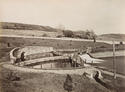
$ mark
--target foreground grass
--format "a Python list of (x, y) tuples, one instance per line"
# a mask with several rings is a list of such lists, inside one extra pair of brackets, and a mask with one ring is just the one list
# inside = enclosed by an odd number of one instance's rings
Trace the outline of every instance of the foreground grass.
[(0, 46), (0, 64), (1, 62), (5, 62), (9, 61), (9, 53), (13, 48), (14, 47), (6, 48), (8, 47), (4, 48), (1, 48)]
[[(30, 74), (25, 73), (17, 72), (15, 76), (19, 76), (21, 79), (17, 81), (13, 81), (9, 79), (8, 78), (8, 73), (12, 71), (10, 71), (5, 69), (3, 69), (2, 68), (0, 81), (1, 85), (0, 85), (2, 88), (2, 92), (66, 92), (63, 87), (64, 82), (66, 78), (66, 75), (62, 75), (47, 73), (43, 73), (39, 74), (29, 73)], [(73, 77), (73, 83), (74, 81), (75, 85), (74, 91), (77, 92), (84, 92), (82, 91), (89, 92), (108, 92), (108, 90), (104, 87), (94, 81), (82, 76), (76, 75), (71, 75), (72, 79)], [(14, 77), (13, 75), (12, 77)]]
[[(66, 75), (62, 75), (50, 73), (43, 73), (39, 74), (35, 73), (25, 73), (17, 71), (13, 71), (5, 69), (1, 67), (0, 70), (1, 70), (0, 83), (1, 90), (0, 92), (66, 92), (63, 87), (66, 77)], [(125, 88), (125, 84), (124, 86), (125, 80), (121, 79), (118, 78), (118, 79), (114, 81), (114, 79), (110, 76), (103, 74), (104, 78), (103, 81), (104, 83), (102, 84), (86, 77), (85, 76), (75, 75), (71, 75), (73, 82), (75, 86), (73, 92), (124, 92)], [(14, 75), (10, 77), (14, 77), (11, 79), (9, 76), (8, 78), (10, 72), (13, 72)], [(19, 79), (17, 80), (12, 80), (16, 75)]]

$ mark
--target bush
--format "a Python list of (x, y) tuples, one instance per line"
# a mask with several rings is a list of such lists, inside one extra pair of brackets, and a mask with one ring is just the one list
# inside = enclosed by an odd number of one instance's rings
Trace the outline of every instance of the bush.
[(69, 92), (71, 92), (73, 89), (73, 82), (71, 77), (68, 73), (65, 81), (64, 84), (64, 89)]
[(49, 36), (45, 33), (41, 36), (43, 37), (47, 37)]
[(69, 30), (65, 30), (64, 32), (63, 30), (63, 35), (66, 37), (73, 37), (74, 36), (73, 32)]
[(8, 73), (6, 79), (10, 81), (19, 81), (20, 79), (20, 78), (17, 74), (16, 72), (11, 71), (9, 72)]
[(57, 35), (57, 38), (59, 38), (63, 37), (63, 35)]
[[(78, 38), (89, 39), (93, 39), (94, 43), (96, 42), (97, 35), (95, 34), (93, 30), (88, 30), (84, 31), (77, 31), (73, 33), (73, 37)], [(70, 34), (71, 34), (71, 33), (70, 32)]]

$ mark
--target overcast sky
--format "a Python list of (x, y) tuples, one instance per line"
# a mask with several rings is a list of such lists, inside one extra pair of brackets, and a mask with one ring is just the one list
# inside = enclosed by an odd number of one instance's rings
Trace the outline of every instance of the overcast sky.
[(0, 0), (0, 21), (11, 22), (15, 22), (32, 24), (36, 24), (54, 27), (58, 27), (58, 25), (64, 25), (66, 29), (76, 30), (80, 30), (93, 29), (97, 34), (110, 33), (124, 33), (125, 35), (125, 0)]

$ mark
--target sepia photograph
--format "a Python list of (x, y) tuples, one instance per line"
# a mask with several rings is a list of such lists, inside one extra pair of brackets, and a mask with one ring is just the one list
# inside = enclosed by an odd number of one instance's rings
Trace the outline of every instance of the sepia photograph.
[(0, 0), (0, 92), (125, 92), (125, 0)]

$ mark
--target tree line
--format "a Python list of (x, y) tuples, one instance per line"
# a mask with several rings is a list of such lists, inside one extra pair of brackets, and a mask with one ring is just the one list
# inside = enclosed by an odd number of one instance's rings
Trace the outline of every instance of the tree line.
[(63, 30), (63, 33), (64, 37), (78, 38), (85, 39), (90, 39), (94, 40), (95, 43), (96, 41), (97, 36), (93, 30), (79, 31), (74, 31), (74, 32), (70, 30)]

